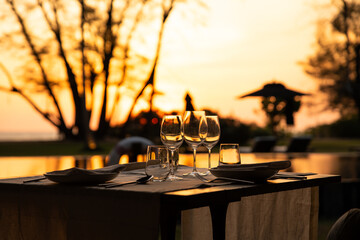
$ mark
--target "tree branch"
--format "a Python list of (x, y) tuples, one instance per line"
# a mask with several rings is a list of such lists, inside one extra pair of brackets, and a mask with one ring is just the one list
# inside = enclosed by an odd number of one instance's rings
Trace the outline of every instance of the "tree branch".
[[(113, 56), (113, 52), (118, 38), (116, 34), (112, 30), (114, 25), (113, 20), (113, 5), (114, 1), (111, 0), (108, 11), (108, 18), (106, 23), (106, 27), (103, 38), (104, 42), (103, 49), (104, 53), (103, 64), (103, 71), (105, 75), (104, 84), (104, 89), (102, 105), (99, 123), (98, 127), (98, 131), (99, 135), (103, 135), (107, 131), (112, 114), (111, 112), (109, 117), (107, 121), (106, 117), (108, 90), (108, 80), (110, 72), (110, 63)], [(130, 2), (131, 1), (127, 0), (120, 17), (120, 21), (115, 25), (119, 26), (122, 23), (125, 13), (129, 6)]]
[[(125, 42), (124, 49), (124, 63), (121, 70), (122, 74), (120, 80), (117, 85), (117, 89), (119, 90), (119, 89), (124, 82), (126, 78), (128, 69), (127, 66), (127, 61), (129, 57), (129, 54), (130, 50), (129, 45), (133, 36), (133, 33), (136, 29), (137, 25), (139, 22), (143, 13), (144, 8), (144, 4), (143, 3), (141, 8), (138, 12), (135, 18), (135, 20)], [(116, 91), (116, 92), (113, 105), (109, 115), (109, 122), (110, 122), (112, 117), (113, 117), (115, 112), (116, 106), (118, 106), (120, 99), (120, 95), (119, 91)]]
[(160, 28), (159, 32), (155, 58), (153, 64), (152, 70), (148, 79), (144, 86), (138, 94), (134, 100), (127, 117), (126, 123), (129, 122), (130, 118), (131, 118), (131, 114), (138, 100), (143, 93), (143, 92), (148, 85), (152, 85), (153, 86), (151, 95), (150, 104), (150, 110), (152, 110), (152, 101), (155, 91), (155, 85), (154, 87), (155, 81), (156, 69), (160, 53), (161, 46), (162, 42), (162, 39), (166, 21), (168, 18), (173, 8), (173, 7), (175, 0), (171, 0), (168, 8), (166, 8), (165, 3), (166, 0), (162, 3), (163, 12), (161, 28)]
[[(56, 97), (53, 92), (49, 83), (49, 81), (44, 69), (43, 65), (42, 65), (40, 56), (36, 50), (26, 26), (23, 19), (18, 12), (15, 7), (13, 0), (6, 0), (10, 6), (12, 11), (15, 15), (21, 27), (22, 31), (23, 34), (30, 48), (31, 52), (34, 57), (36, 62), (40, 69), (43, 80), (44, 85), (48, 92), (50, 97), (52, 99), (60, 119), (60, 125), (62, 125), (62, 127), (66, 128), (64, 120), (62, 116), (60, 108), (57, 100)], [(26, 98), (26, 94), (21, 94), (22, 96)]]

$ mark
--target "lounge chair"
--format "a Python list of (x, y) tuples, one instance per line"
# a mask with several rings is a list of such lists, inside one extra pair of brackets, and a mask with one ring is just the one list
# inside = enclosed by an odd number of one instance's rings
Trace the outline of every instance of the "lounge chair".
[(312, 140), (312, 137), (310, 136), (298, 136), (296, 137), (292, 137), (287, 146), (278, 146), (275, 148), (275, 152), (288, 152), (286, 153), (295, 152), (307, 152), (309, 148), (309, 146)]
[(255, 138), (254, 138), (252, 147), (251, 152), (272, 152), (276, 144), (277, 140), (277, 138), (273, 136), (260, 136)]
[(242, 152), (251, 152), (255, 153), (260, 152), (272, 152), (276, 144), (277, 140), (278, 139), (274, 136), (258, 136), (260, 137), (255, 137), (251, 146), (249, 147), (241, 147), (240, 150)]

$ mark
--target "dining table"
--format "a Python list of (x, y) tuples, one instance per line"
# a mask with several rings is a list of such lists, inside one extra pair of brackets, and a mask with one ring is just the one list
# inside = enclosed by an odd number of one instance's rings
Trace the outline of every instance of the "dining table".
[[(37, 181), (25, 182), (38, 176), (34, 176), (4, 179), (0, 179), (0, 233), (1, 239), (128, 239), (175, 239), (177, 226), (182, 212), (209, 206), (211, 218), (211, 229), (199, 229), (199, 231), (210, 231), (213, 239), (225, 239), (227, 225), (226, 221), (229, 204), (240, 201), (244, 198), (260, 196), (304, 189), (311, 189), (312, 196), (311, 201), (313, 205), (318, 203), (318, 187), (326, 184), (339, 183), (341, 179), (340, 175), (318, 174), (312, 174), (302, 178), (280, 178), (257, 183), (237, 183), (231, 182), (207, 183), (190, 176), (183, 176), (183, 180), (158, 182), (150, 181), (144, 184), (130, 184), (109, 188), (96, 184), (67, 184), (57, 183), (47, 179)], [(110, 182), (119, 183), (135, 180), (145, 175), (144, 163), (130, 164)], [(190, 166), (179, 166), (178, 175), (191, 170)], [(311, 221), (316, 221), (317, 208), (311, 207), (315, 217)], [(215, 177), (210, 175), (205, 177), (210, 179)], [(287, 201), (285, 197), (282, 201)]]

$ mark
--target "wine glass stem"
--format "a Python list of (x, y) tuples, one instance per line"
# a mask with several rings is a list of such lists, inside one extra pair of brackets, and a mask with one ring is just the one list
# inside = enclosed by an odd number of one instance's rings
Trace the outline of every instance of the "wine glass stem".
[(196, 165), (196, 147), (194, 147), (193, 150), (193, 172), (197, 172)]
[(173, 176), (174, 174), (175, 163), (174, 154), (174, 150), (170, 150), (171, 155), (170, 162), (170, 175)]
[(211, 148), (209, 148), (208, 151), (208, 169), (211, 169)]

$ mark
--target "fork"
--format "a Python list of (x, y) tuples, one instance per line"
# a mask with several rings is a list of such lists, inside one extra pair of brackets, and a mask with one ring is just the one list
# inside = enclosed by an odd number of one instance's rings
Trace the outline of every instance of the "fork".
[(195, 173), (195, 176), (202, 181), (206, 183), (213, 183), (217, 180), (221, 180), (233, 182), (238, 182), (251, 184), (255, 184), (255, 182), (251, 181), (238, 179), (222, 177), (218, 177), (210, 180), (208, 179), (207, 179), (198, 173)]

